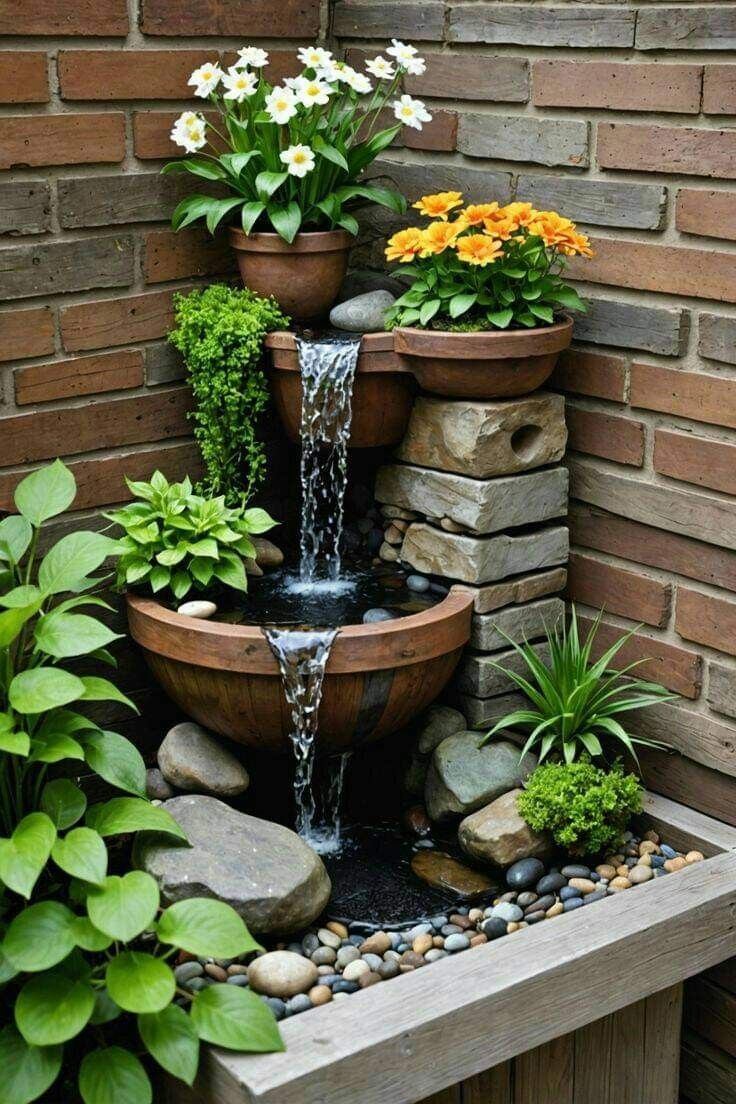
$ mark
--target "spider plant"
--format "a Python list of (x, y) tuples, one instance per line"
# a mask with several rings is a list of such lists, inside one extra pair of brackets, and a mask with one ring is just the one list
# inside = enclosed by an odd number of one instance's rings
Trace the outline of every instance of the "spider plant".
[(482, 740), (483, 744), (500, 730), (518, 726), (531, 730), (522, 752), (535, 751), (540, 763), (550, 754), (571, 764), (584, 751), (592, 757), (605, 756), (601, 739), (618, 741), (639, 765), (634, 745), (662, 748), (669, 746), (661, 742), (630, 735), (616, 718), (617, 714), (643, 708), (677, 698), (659, 684), (629, 677), (630, 672), (647, 659), (636, 660), (618, 671), (610, 667), (612, 661), (639, 626), (622, 635), (595, 662), (591, 662), (591, 651), (601, 620), (602, 610), (589, 630), (585, 640), (581, 641), (574, 605), (568, 623), (563, 619), (545, 631), (550, 658), (546, 664), (529, 643), (518, 644), (503, 634), (528, 667), (528, 678), (498, 664), (493, 665), (508, 676), (530, 701), (532, 707), (514, 711), (501, 718)]

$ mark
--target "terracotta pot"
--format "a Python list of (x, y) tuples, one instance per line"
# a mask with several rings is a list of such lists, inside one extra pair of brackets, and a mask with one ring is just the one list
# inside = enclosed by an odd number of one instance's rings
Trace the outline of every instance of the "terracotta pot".
[(484, 400), (524, 395), (534, 391), (544, 383), (552, 372), (560, 352), (570, 345), (573, 325), (572, 318), (565, 317), (563, 321), (549, 326), (526, 330), (461, 333), (398, 327), (394, 332), (394, 350), (411, 369), (421, 388), (432, 393), (459, 398)]
[(347, 269), (349, 251), (355, 238), (343, 230), (299, 233), (291, 245), (274, 233), (253, 233), (249, 235), (234, 227), (229, 230), (231, 244), (235, 250), (243, 284), (260, 295), (273, 296), (294, 322), (307, 323), (324, 319), (334, 304)]
[[(346, 626), (339, 631), (328, 660), (319, 715), (319, 744), (324, 750), (340, 752), (399, 731), (439, 695), (454, 671), (470, 634), (473, 593), (456, 585), (441, 602), (427, 610), (389, 622)], [(291, 711), (285, 700), (278, 666), (260, 627), (196, 620), (170, 610), (153, 599), (127, 594), (129, 629), (134, 640), (142, 647), (149, 667), (161, 687), (187, 715), (219, 734), (253, 748), (275, 751), (290, 751)]]
[[(352, 401), (353, 414), (349, 447), (360, 448), (395, 445), (403, 438), (411, 411), (415, 386), (410, 370), (393, 351), (393, 336), (387, 332), (363, 335), (355, 376)], [(302, 388), (294, 333), (278, 330), (267, 337), (265, 346), (271, 351), (271, 365), (269, 372), (273, 397), (287, 435), (292, 442), (299, 443), (302, 400)]]

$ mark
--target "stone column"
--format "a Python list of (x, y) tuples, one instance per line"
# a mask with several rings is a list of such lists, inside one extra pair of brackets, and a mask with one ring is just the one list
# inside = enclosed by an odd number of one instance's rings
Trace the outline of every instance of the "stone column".
[(546, 627), (562, 616), (564, 605), (558, 593), (565, 587), (569, 543), (567, 530), (568, 474), (561, 465), (567, 437), (562, 396), (539, 391), (522, 398), (491, 403), (421, 397), (415, 403), (407, 433), (395, 455), (396, 462), (379, 469), (375, 493), (385, 520), (385, 542), (379, 554), (447, 586), (461, 582), (475, 593), (475, 609), (471, 639), (449, 691), (450, 698), (463, 711), (470, 727), (484, 728), (523, 701), (508, 677), (494, 665), (523, 669), (508, 641), (541, 641)]

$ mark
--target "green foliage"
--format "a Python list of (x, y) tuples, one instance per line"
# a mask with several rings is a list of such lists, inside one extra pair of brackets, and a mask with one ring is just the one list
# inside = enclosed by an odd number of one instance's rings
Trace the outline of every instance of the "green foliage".
[[(63, 1071), (70, 1076), (79, 1057), (78, 1086), (84, 1104), (145, 1104), (153, 1098), (149, 1077), (136, 1052), (108, 1044), (106, 1025), (118, 1041), (131, 1039), (137, 1023), (141, 1044), (132, 1046), (190, 1085), (196, 1073), (200, 1039), (232, 1046), (233, 1028), (214, 1014), (209, 1000), (198, 1018), (179, 1005), (197, 1006), (198, 996), (176, 994), (175, 978), (167, 960), (180, 949), (196, 947), (199, 954), (236, 956), (259, 949), (239, 916), (224, 903), (195, 899), (162, 911), (156, 881), (143, 871), (109, 874), (108, 837), (151, 829), (183, 840), (181, 828), (164, 809), (151, 805), (144, 796), (145, 768), (137, 749), (119, 734), (102, 729), (83, 712), (86, 702), (110, 700), (132, 705), (111, 681), (66, 669), (82, 657), (112, 659), (105, 647), (117, 638), (101, 621), (76, 609), (111, 608), (91, 592), (100, 580), (92, 576), (117, 549), (117, 542), (97, 533), (77, 533), (61, 538), (37, 564), (40, 525), (67, 509), (74, 499), (74, 477), (59, 460), (22, 480), (14, 498), (21, 513), (0, 521), (0, 737), (0, 1060), (3, 1070), (2, 1104), (27, 1104), (45, 1095)], [(259, 1007), (240, 1005), (237, 1038), (240, 1050), (283, 1049), (276, 1024), (264, 1002), (254, 998)], [(89, 808), (84, 794), (72, 777), (47, 778), (48, 767), (68, 759), (82, 763), (125, 794)], [(265, 525), (263, 513), (255, 510), (254, 526)]]
[(206, 474), (199, 489), (209, 495), (224, 495), (227, 503), (233, 505), (248, 499), (263, 482), (266, 474), (265, 450), (258, 433), (258, 420), (268, 402), (269, 393), (263, 366), (263, 341), (270, 331), (288, 326), (289, 320), (272, 299), (261, 298), (248, 289), (238, 290), (214, 283), (205, 289), (175, 296), (175, 326), (168, 339), (183, 355), (196, 405), (190, 416), (194, 423), (194, 434), (203, 458)]
[(594, 855), (618, 846), (632, 816), (642, 810), (641, 787), (636, 775), (624, 773), (619, 761), (609, 770), (595, 767), (586, 756), (573, 763), (549, 763), (539, 767), (533, 772), (518, 800), (519, 812), (534, 831), (549, 831), (557, 844), (575, 854)]
[(118, 546), (121, 553), (117, 570), (118, 585), (146, 585), (154, 593), (167, 589), (180, 601), (191, 589), (204, 590), (219, 583), (240, 591), (248, 590), (243, 558), (255, 558), (256, 550), (248, 536), (269, 531), (276, 522), (261, 508), (227, 507), (223, 497), (207, 498), (195, 494), (187, 477), (182, 483), (170, 484), (158, 470), (149, 483), (126, 481), (138, 500), (106, 515), (126, 531)]
[(546, 636), (550, 655), (549, 665), (539, 657), (533, 646), (527, 643), (520, 645), (506, 637), (528, 668), (528, 678), (498, 664), (493, 665), (508, 676), (529, 699), (532, 707), (511, 712), (499, 720), (485, 737), (484, 743), (500, 730), (518, 727), (531, 730), (522, 754), (534, 750), (542, 762), (550, 753), (572, 763), (583, 751), (595, 758), (605, 755), (604, 742), (617, 741), (637, 761), (635, 746), (666, 747), (662, 743), (630, 735), (616, 718), (617, 714), (654, 705), (675, 698), (658, 684), (626, 677), (631, 670), (647, 660), (636, 661), (617, 671), (609, 665), (636, 630), (625, 633), (595, 661), (591, 662), (591, 652), (600, 621), (600, 614), (590, 629), (584, 642), (580, 639), (576, 611), (573, 606), (568, 624), (564, 622), (547, 628)]

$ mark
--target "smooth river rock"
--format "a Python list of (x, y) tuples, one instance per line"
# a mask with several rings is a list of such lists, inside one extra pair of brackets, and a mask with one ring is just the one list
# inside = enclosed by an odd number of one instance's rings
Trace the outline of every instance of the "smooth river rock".
[(518, 746), (505, 740), (493, 740), (480, 748), (481, 734), (475, 731), (464, 731), (448, 737), (435, 749), (427, 775), (425, 786), (425, 804), (431, 820), (444, 820), (456, 815), (466, 816), (510, 790), (518, 788), (538, 763), (535, 756), (529, 754), (520, 762)]
[(186, 794), (166, 802), (163, 806), (181, 826), (192, 846), (173, 845), (168, 838), (146, 833), (137, 837), (134, 854), (135, 865), (156, 877), (166, 904), (198, 896), (211, 897), (226, 901), (243, 917), (252, 932), (263, 935), (302, 932), (323, 910), (331, 894), (330, 879), (320, 857), (293, 832), (284, 826), (241, 813), (212, 797)]
[(411, 868), (414, 874), (432, 887), (455, 894), (461, 897), (471, 897), (492, 891), (498, 884), (485, 874), (472, 869), (445, 853), (433, 850), (416, 852), (411, 859)]
[(466, 723), (463, 714), (456, 709), (442, 704), (438, 704), (430, 707), (421, 717), (416, 740), (416, 750), (420, 755), (429, 756), (442, 741), (448, 737), (466, 729)]
[(238, 759), (196, 722), (183, 722), (170, 729), (159, 748), (157, 758), (162, 775), (170, 785), (187, 792), (202, 792), (225, 797), (234, 797), (244, 792), (249, 786), (249, 775)]
[(248, 968), (248, 983), (253, 990), (264, 995), (284, 999), (305, 992), (316, 984), (319, 975), (317, 967), (314, 963), (297, 953), (284, 950), (277, 950), (265, 954), (255, 959)]
[(385, 314), (395, 301), (395, 297), (388, 291), (379, 288), (344, 301), (333, 308), (329, 315), (330, 324), (337, 329), (360, 333), (380, 332), (385, 330)]
[(517, 800), (522, 791), (514, 788), (467, 817), (459, 824), (458, 839), (463, 850), (473, 858), (502, 866), (510, 865), (525, 857), (541, 857), (551, 853), (552, 841), (548, 835), (536, 832), (528, 826), (518, 811)]

